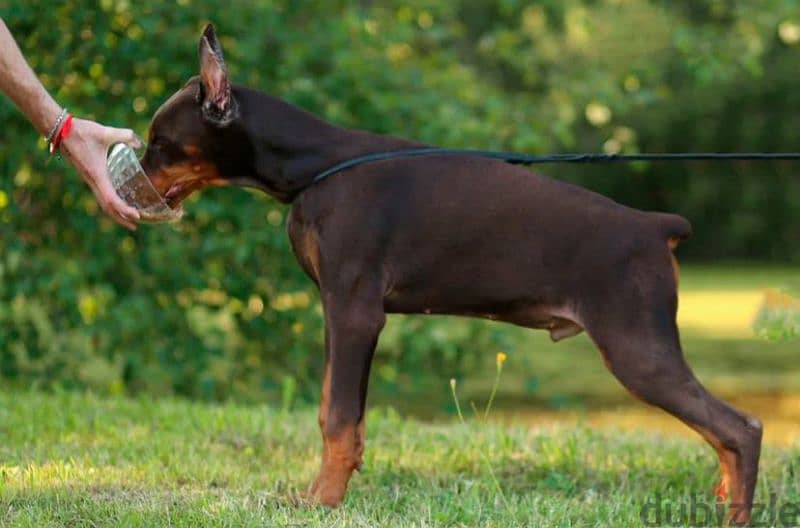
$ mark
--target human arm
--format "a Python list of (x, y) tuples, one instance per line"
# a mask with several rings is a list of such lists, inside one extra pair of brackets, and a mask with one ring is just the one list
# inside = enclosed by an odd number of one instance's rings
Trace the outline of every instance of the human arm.
[[(75, 167), (93, 191), (102, 209), (116, 222), (130, 229), (135, 229), (135, 223), (140, 217), (136, 209), (128, 205), (116, 194), (106, 172), (106, 153), (111, 144), (123, 142), (135, 147), (141, 146), (141, 142), (132, 130), (107, 127), (92, 121), (74, 118), (71, 134), (63, 141), (61, 147), (66, 157)], [(4, 22), (0, 17), (0, 91), (7, 95), (29, 120), (39, 133), (46, 135), (57, 121), (62, 109), (48, 93), (26, 61)]]

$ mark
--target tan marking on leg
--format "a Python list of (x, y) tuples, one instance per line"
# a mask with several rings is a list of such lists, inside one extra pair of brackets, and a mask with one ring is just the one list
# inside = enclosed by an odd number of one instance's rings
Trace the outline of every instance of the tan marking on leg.
[(320, 257), (319, 246), (316, 235), (313, 231), (309, 229), (306, 232), (303, 238), (303, 254), (307, 262), (309, 273), (315, 278), (318, 283), (320, 279)]
[(360, 452), (363, 452), (363, 444), (359, 440), (359, 425), (346, 426), (334, 436), (323, 435), (324, 444), (321, 469), (310, 491), (312, 499), (316, 502), (331, 507), (335, 507), (341, 504), (346, 492), (348, 482), (353, 472), (360, 464)]
[[(320, 407), (318, 418), (319, 425), (323, 432), (324, 432), (328, 414), (330, 401), (329, 395), (330, 393), (330, 367), (329, 360), (326, 359), (323, 378)], [(323, 441), (324, 439), (324, 433), (323, 434)]]
[(713, 492), (719, 502), (725, 502), (730, 498), (733, 505), (739, 501), (743, 502), (744, 488), (743, 483), (738, 481), (737, 474), (738, 455), (733, 451), (725, 447), (718, 438), (709, 431), (702, 427), (690, 424), (690, 426), (700, 434), (717, 452), (720, 464), (721, 478), (718, 484), (714, 486)]
[(319, 422), (323, 438), (322, 464), (318, 475), (310, 489), (311, 499), (315, 502), (332, 507), (338, 506), (344, 498), (349, 480), (354, 470), (360, 469), (365, 445), (365, 422), (363, 418), (357, 425), (345, 427), (333, 434), (327, 433), (330, 408), (330, 390), (331, 378), (329, 361), (326, 361), (322, 387), (322, 392), (319, 416)]
[(723, 449), (717, 449), (720, 462), (721, 474), (721, 478), (718, 484), (714, 487), (713, 492), (719, 502), (726, 502), (731, 496), (732, 489), (734, 486), (733, 480), (735, 472), (736, 456), (734, 452)]

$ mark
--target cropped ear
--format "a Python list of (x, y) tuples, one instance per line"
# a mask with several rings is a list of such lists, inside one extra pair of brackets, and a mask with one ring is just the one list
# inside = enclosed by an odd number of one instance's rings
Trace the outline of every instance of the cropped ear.
[(237, 105), (231, 94), (231, 89), (221, 47), (217, 38), (212, 24), (208, 24), (203, 32), (199, 43), (200, 75), (203, 87), (202, 100), (202, 113), (206, 119), (220, 126), (226, 126), (237, 117)]

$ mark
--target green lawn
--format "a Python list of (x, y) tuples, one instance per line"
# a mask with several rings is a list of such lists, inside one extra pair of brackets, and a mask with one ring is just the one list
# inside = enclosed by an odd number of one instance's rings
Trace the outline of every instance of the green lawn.
[[(2, 392), (0, 396), (0, 525), (13, 527), (240, 526), (398, 526), (639, 526), (642, 507), (655, 496), (689, 504), (693, 495), (709, 503), (717, 469), (713, 452), (698, 441), (583, 427), (526, 428), (451, 422), (433, 425), (401, 419), (392, 411), (371, 411), (368, 420), (368, 446), (364, 471), (354, 477), (346, 504), (334, 511), (295, 505), (294, 497), (312, 478), (318, 461), (319, 437), (313, 411), (282, 414), (265, 407), (219, 406), (171, 400), (100, 398), (89, 395)], [(800, 502), (800, 447), (789, 448), (766, 447), (757, 498), (767, 501), (772, 493), (779, 503)]]
[[(419, 373), (402, 373), (392, 387), (373, 382), (364, 472), (355, 476), (345, 506), (334, 511), (297, 505), (296, 497), (314, 477), (321, 443), (314, 409), (306, 407), (287, 414), (267, 406), (213, 405), (174, 400), (108, 398), (82, 394), (0, 391), (0, 526), (30, 527), (173, 526), (333, 527), (338, 526), (641, 526), (641, 509), (656, 497), (690, 506), (692, 498), (711, 504), (711, 488), (718, 478), (716, 456), (695, 434), (664, 413), (646, 407), (626, 394), (607, 372), (596, 350), (584, 335), (553, 345), (544, 333), (510, 328), (508, 355), (491, 424), (481, 424), (469, 417), (466, 427), (456, 421), (448, 379), (402, 380)], [(753, 337), (750, 325), (766, 290), (797, 286), (798, 273), (791, 269), (689, 268), (683, 271), (680, 314), (685, 352), (701, 380), (716, 392), (765, 421), (765, 446), (757, 500), (800, 504), (800, 346), (797, 341), (773, 343)], [(472, 400), (481, 408), (494, 378), (496, 350), (486, 350), (485, 369), (459, 381), (458, 390), (468, 417)]]

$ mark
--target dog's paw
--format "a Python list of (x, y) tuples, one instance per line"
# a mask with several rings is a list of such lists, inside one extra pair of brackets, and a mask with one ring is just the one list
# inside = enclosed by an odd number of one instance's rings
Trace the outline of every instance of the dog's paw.
[(345, 495), (346, 489), (346, 485), (334, 479), (328, 479), (319, 477), (311, 486), (306, 494), (308, 500), (311, 504), (320, 505), (331, 508), (335, 508), (341, 505)]

